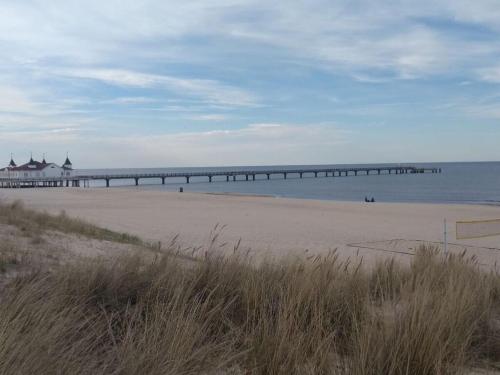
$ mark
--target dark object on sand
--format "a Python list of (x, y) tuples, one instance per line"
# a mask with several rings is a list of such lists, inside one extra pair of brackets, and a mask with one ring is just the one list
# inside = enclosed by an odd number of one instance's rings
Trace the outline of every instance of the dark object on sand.
[(372, 197), (370, 202), (373, 202), (371, 203), (375, 202), (375, 201), (374, 197)]
[(179, 190), (180, 193), (184, 192), (183, 191), (183, 187), (180, 187)]

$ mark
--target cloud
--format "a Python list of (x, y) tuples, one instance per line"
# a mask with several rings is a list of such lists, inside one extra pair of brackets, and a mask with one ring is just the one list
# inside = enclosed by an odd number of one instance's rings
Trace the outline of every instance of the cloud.
[(150, 97), (143, 97), (136, 96), (132, 97), (120, 97), (112, 99), (102, 101), (102, 103), (107, 104), (121, 104), (125, 105), (142, 104), (156, 103), (159, 102), (159, 99)]
[[(264, 14), (270, 13), (273, 17), (252, 19), (256, 22), (234, 22), (231, 26), (231, 35), (238, 39), (248, 40), (288, 50), (296, 60), (304, 60), (318, 67), (330, 68), (337, 73), (355, 74), (369, 69), (383, 72), (394, 78), (412, 78), (468, 68), (470, 64), (475, 65), (480, 57), (494, 59), (499, 50), (494, 38), (477, 38), (473, 32), (468, 34), (466, 30), (473, 29), (469, 23), (477, 22), (479, 26), (490, 27), (493, 23), (486, 23), (484, 16), (472, 19), (468, 15), (466, 6), (454, 7), (452, 1), (422, 1), (417, 3), (408, 1), (385, 3), (358, 0), (354, 6), (351, 1), (315, 1), (296, 4), (272, 3)], [(481, 15), (498, 13), (496, 5), (490, 2), (488, 6), (482, 6)], [(436, 19), (440, 22), (426, 22), (430, 19)], [(326, 10), (318, 13), (317, 8)], [(494, 17), (500, 22), (500, 16)]]
[[(263, 53), (278, 60), (283, 52), (295, 60), (305, 60), (355, 73), (366, 68), (389, 70), (393, 75), (404, 78), (442, 72), (449, 66), (467, 68), (468, 63), (480, 57), (492, 57), (500, 51), (495, 38), (481, 40), (462, 34), (453, 33), (453, 28), (440, 26), (438, 22), (426, 22), (427, 19), (437, 19), (449, 24), (461, 26), (465, 30), (482, 27), (493, 32), (500, 30), (500, 14), (496, 0), (481, 0), (471, 5), (469, 1), (461, 0), (379, 2), (339, 0), (335, 1), (317, 0), (306, 2), (264, 2), (257, 0), (232, 0), (154, 1), (110, 0), (105, 3), (95, 0), (80, 2), (59, 0), (48, 3), (34, 0), (29, 2), (12, 2), (3, 4), (0, 19), (0, 35), (8, 35), (2, 42), (2, 57), (11, 62), (27, 64), (55, 59), (67, 65), (87, 65), (126, 66), (127, 62), (164, 61), (179, 63), (192, 62), (196, 64), (209, 62), (223, 64), (226, 58), (235, 52), (242, 55), (242, 61), (250, 64), (261, 61)], [(119, 80), (130, 79), (129, 83), (144, 84), (152, 77), (128, 76), (122, 72)]]
[(150, 88), (163, 88), (181, 95), (187, 95), (199, 97), (209, 102), (226, 105), (243, 106), (252, 106), (256, 104), (256, 98), (251, 94), (243, 90), (223, 84), (215, 80), (203, 79), (189, 79), (157, 74), (150, 74), (128, 70), (120, 69), (62, 69), (54, 71), (55, 74), (68, 77), (97, 80), (107, 84), (125, 87)]
[(473, 25), (483, 25), (495, 30), (500, 30), (500, 10), (498, 7), (498, 2), (495, 0), (483, 0), (474, 2), (473, 7), (469, 0), (447, 0), (442, 2), (441, 8), (443, 9), (456, 20), (466, 22)]
[(198, 115), (195, 115), (187, 117), (192, 120), (199, 121), (223, 121), (228, 119), (230, 118), (226, 115), (222, 114), (202, 114)]
[(36, 131), (23, 130), (0, 132), (0, 148), (5, 150), (4, 160), (12, 151), (16, 155), (29, 155), (29, 151), (34, 151), (38, 154), (49, 151), (51, 155), (63, 154), (68, 150), (76, 167), (81, 168), (174, 167), (193, 166), (252, 165), (321, 163), (326, 160), (339, 161), (338, 157), (333, 156), (343, 152), (338, 148), (348, 144), (349, 133), (331, 124), (304, 124), (262, 123), (249, 125), (236, 129), (217, 129), (195, 132), (162, 133), (151, 135), (141, 133), (103, 137), (95, 134), (82, 136), (80, 129), (76, 128), (41, 129)]
[[(96, 155), (90, 155), (89, 163), (95, 162), (104, 157), (99, 150), (106, 150), (110, 166), (161, 167), (166, 165), (175, 166), (190, 166), (202, 164), (206, 166), (272, 164), (317, 163), (335, 152), (337, 146), (346, 142), (346, 135), (344, 131), (332, 125), (310, 124), (305, 125), (289, 124), (252, 124), (242, 128), (229, 130), (223, 129), (217, 129), (201, 132), (187, 132), (171, 134), (157, 134), (153, 136), (146, 136), (139, 134), (128, 136), (114, 137), (103, 140), (96, 140)], [(118, 158), (114, 159), (114, 155), (141, 155), (140, 159), (133, 157)]]
[(43, 92), (38, 89), (1, 85), (0, 90), (0, 142), (5, 143), (0, 149), (7, 150), (17, 144), (35, 144), (57, 142), (64, 142), (79, 138), (81, 134), (81, 129), (91, 120), (70, 114), (71, 110), (66, 103), (54, 103), (51, 98), (46, 95), (42, 98)]
[(356, 73), (351, 76), (356, 80), (356, 81), (366, 83), (384, 83), (388, 82), (393, 79), (392, 78), (372, 76), (366, 74), (360, 73)]
[(78, 131), (72, 127), (65, 128), (60, 128), (40, 130), (35, 131), (31, 130), (3, 131), (0, 134), (0, 142), (16, 142), (25, 145), (29, 144), (39, 146), (42, 144), (61, 142), (76, 141), (80, 138)]
[(500, 103), (492, 103), (488, 104), (472, 104), (465, 105), (461, 108), (465, 113), (475, 118), (493, 119), (496, 120), (500, 119)]
[(33, 100), (22, 90), (18, 88), (10, 86), (0, 86), (0, 113), (4, 112), (11, 113), (30, 113), (41, 110), (41, 107)]
[[(494, 102), (478, 103), (473, 99), (497, 88), (486, 83), (500, 84), (500, 44), (500, 8), (497, 0), (423, 0), (419, 1), (321, 0), (282, 2), (264, 2), (260, 0), (142, 0), (77, 1), (73, 0), (2, 1), (0, 8), (0, 128), (3, 136), (16, 141), (2, 143), (0, 148), (22, 147), (22, 136), (30, 133), (61, 140), (50, 144), (55, 148), (73, 144), (76, 149), (93, 149), (95, 141), (122, 155), (129, 149), (145, 153), (144, 163), (156, 162), (146, 144), (155, 144), (165, 166), (171, 158), (184, 165), (218, 161), (224, 164), (234, 161), (254, 163), (267, 157), (273, 162), (302, 158), (306, 161), (330, 160), (335, 146), (328, 142), (341, 139), (342, 133), (317, 123), (331, 119), (354, 129), (368, 129), (367, 122), (388, 124), (380, 133), (388, 140), (398, 130), (410, 132), (421, 127), (421, 123), (435, 123), (438, 130), (456, 120), (456, 111), (426, 111), (442, 102), (464, 102), (462, 110), (481, 124), (498, 117)], [(187, 133), (186, 129), (210, 129), (208, 132)], [(143, 148), (134, 148), (135, 139), (143, 143)], [(459, 90), (457, 82), (471, 82)], [(346, 159), (353, 151), (345, 149)], [(218, 157), (214, 150), (224, 150)]]
[(494, 67), (484, 68), (478, 70), (478, 74), (481, 80), (492, 83), (500, 83), (500, 66), (496, 66)]

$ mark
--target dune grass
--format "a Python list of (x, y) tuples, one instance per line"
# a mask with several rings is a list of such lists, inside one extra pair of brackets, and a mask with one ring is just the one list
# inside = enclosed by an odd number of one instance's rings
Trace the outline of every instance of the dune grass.
[(186, 266), (179, 258), (165, 254), (147, 260), (139, 255), (126, 255), (115, 260), (86, 259), (47, 271), (39, 270), (15, 278), (2, 292), (0, 308), (0, 374), (385, 374), (445, 374), (466, 373), (469, 367), (498, 368), (500, 363), (500, 279), (498, 275), (480, 271), (474, 261), (461, 256), (442, 257), (436, 250), (423, 247), (410, 266), (404, 267), (392, 261), (382, 262), (372, 269), (341, 263), (335, 253), (307, 260), (264, 261), (256, 264), (237, 252), (229, 257), (206, 252), (200, 261)]
[(53, 230), (61, 232), (82, 235), (86, 237), (135, 245), (146, 245), (139, 237), (125, 233), (120, 233), (96, 226), (80, 219), (68, 217), (64, 211), (58, 215), (54, 215), (29, 209), (25, 207), (21, 201), (16, 201), (10, 204), (0, 202), (0, 223), (12, 225), (20, 229), (24, 235), (34, 238), (38, 238), (44, 232), (48, 230)]
[[(340, 261), (335, 252), (306, 259), (283, 259), (256, 262), (236, 249), (233, 254), (224, 256), (217, 251), (216, 240), (195, 261), (187, 262), (176, 246), (151, 253), (127, 253), (117, 258), (86, 258), (47, 267), (30, 263), (23, 272), (14, 273), (7, 281), (1, 277), (4, 271), (24, 263), (25, 253), (16, 243), (0, 239), (0, 374), (333, 374), (338, 375), (467, 374), (473, 367), (500, 371), (500, 275), (480, 269), (475, 260), (463, 254), (444, 257), (437, 248), (422, 246), (407, 267), (389, 259), (371, 267)], [(0, 205), (0, 223), (16, 226), (26, 236), (37, 236), (48, 230), (79, 234), (87, 237), (146, 246), (139, 238), (106, 230), (62, 214), (55, 216), (26, 209), (20, 202)]]
[(436, 250), (422, 247), (409, 269), (395, 271), (393, 262), (388, 262), (385, 270), (377, 270), (375, 278), (380, 280), (380, 289), (386, 292), (377, 294), (388, 297), (377, 298), (380, 308), (365, 321), (360, 323), (355, 334), (355, 348), (352, 374), (448, 374), (463, 373), (466, 366), (478, 366), (486, 364), (494, 368), (500, 369), (500, 301), (499, 297), (500, 277), (495, 274), (486, 274), (478, 270), (473, 260), (467, 260), (462, 256), (452, 256), (442, 260)]

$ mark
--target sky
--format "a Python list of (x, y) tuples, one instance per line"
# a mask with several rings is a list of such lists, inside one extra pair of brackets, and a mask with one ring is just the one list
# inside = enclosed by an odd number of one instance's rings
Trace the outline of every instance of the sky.
[(17, 163), (27, 162), (31, 152), (35, 158), (62, 163), (68, 151), (75, 168), (219, 166), (240, 165), (315, 164), (500, 160), (500, 4), (498, 0), (330, 0), (326, 1), (194, 0), (187, 1), (71, 0), (17, 1), (0, 0), (0, 165), (8, 163), (12, 152)]

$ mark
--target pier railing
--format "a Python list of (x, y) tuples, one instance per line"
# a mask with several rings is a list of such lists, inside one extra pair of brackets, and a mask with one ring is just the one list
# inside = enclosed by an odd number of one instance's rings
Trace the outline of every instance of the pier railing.
[(306, 176), (317, 177), (321, 176), (326, 177), (358, 176), (360, 174), (370, 175), (371, 174), (397, 174), (420, 173), (441, 173), (441, 168), (422, 168), (410, 165), (400, 166), (348, 167), (340, 168), (313, 168), (273, 169), (264, 170), (260, 169), (250, 170), (234, 170), (174, 172), (136, 173), (108, 174), (95, 174), (53, 177), (32, 177), (10, 178), (0, 177), (0, 187), (41, 187), (68, 186), (79, 187), (82, 181), (85, 186), (89, 186), (90, 181), (104, 181), (109, 188), (111, 180), (133, 180), (137, 186), (141, 179), (160, 179), (163, 185), (168, 178), (184, 178), (186, 183), (190, 183), (191, 178), (198, 177), (207, 177), (209, 182), (212, 182), (214, 177), (226, 176), (226, 181), (235, 181), (242, 177), (247, 181), (256, 179), (256, 176), (264, 176), (269, 180), (273, 176), (280, 176), (285, 179), (290, 175), (294, 175), (300, 178)]

